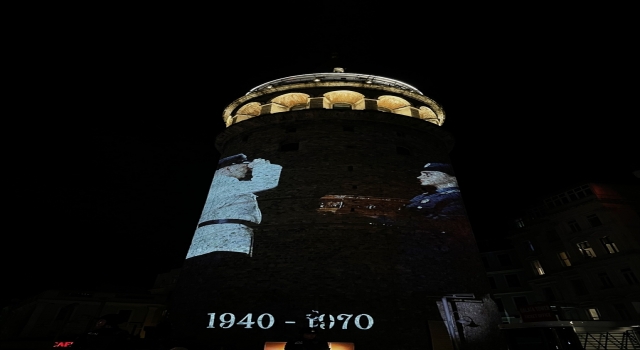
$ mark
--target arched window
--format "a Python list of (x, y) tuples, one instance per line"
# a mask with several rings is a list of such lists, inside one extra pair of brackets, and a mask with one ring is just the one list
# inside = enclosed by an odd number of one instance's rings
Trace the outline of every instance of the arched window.
[(308, 108), (307, 104), (305, 103), (303, 104), (297, 104), (291, 107), (290, 106), (290, 111), (303, 110)]
[(348, 103), (335, 103), (332, 105), (332, 109), (347, 109), (351, 110), (352, 109), (352, 105)]

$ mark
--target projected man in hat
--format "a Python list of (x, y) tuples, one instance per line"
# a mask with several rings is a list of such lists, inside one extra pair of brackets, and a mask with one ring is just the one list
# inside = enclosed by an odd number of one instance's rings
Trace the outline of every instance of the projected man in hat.
[(220, 160), (195, 234), (186, 258), (202, 255), (215, 251), (225, 251), (245, 253), (251, 255), (252, 249), (253, 231), (247, 224), (261, 222), (262, 216), (255, 193), (277, 187), (279, 180), (282, 166), (271, 163), (267, 160), (258, 158), (250, 162), (244, 154), (239, 154)]
[(416, 209), (422, 212), (428, 217), (433, 219), (464, 215), (464, 207), (456, 179), (450, 165), (445, 163), (427, 163), (418, 178), (425, 192), (411, 199), (407, 207)]

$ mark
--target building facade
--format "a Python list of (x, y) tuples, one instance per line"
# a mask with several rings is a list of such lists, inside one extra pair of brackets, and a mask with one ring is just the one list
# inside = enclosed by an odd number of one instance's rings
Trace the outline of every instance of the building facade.
[(486, 270), (493, 299), (496, 303), (500, 312), (503, 324), (519, 323), (523, 321), (520, 314), (519, 308), (533, 304), (539, 301), (539, 297), (531, 288), (527, 282), (531, 279), (531, 275), (528, 266), (525, 268), (516, 250), (506, 241), (495, 241), (490, 244), (491, 247), (481, 247), (481, 258)]
[(497, 324), (501, 322), (495, 305), (488, 296), (489, 288), (448, 155), (453, 145), (452, 137), (440, 127), (446, 118), (442, 107), (410, 85), (388, 78), (344, 72), (338, 69), (332, 73), (299, 75), (264, 83), (230, 104), (222, 114), (227, 127), (217, 138), (215, 145), (222, 155), (183, 267), (171, 313), (176, 337), (186, 343), (213, 349), (246, 349), (279, 348), (302, 327), (316, 327), (323, 338), (345, 349), (445, 349), (449, 348), (500, 349)]
[(611, 185), (588, 183), (573, 188), (545, 199), (517, 223), (519, 227), (510, 238), (527, 271), (529, 284), (539, 298), (536, 302), (557, 305), (558, 318), (564, 320), (591, 321), (613, 321), (622, 323), (637, 324), (640, 319), (640, 189), (636, 186)]

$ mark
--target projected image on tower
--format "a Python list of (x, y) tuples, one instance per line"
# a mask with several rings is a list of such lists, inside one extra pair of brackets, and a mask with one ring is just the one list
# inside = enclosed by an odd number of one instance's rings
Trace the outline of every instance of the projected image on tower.
[(445, 218), (452, 216), (457, 216), (464, 215), (464, 207), (456, 178), (450, 165), (445, 163), (427, 163), (418, 177), (423, 190), (423, 193), (412, 198), (406, 208), (413, 208), (423, 213), (427, 217), (432, 219)]
[(375, 218), (386, 224), (392, 224), (397, 221), (408, 220), (410, 216), (418, 216), (433, 220), (452, 218), (465, 215), (464, 208), (457, 181), (450, 164), (442, 163), (428, 163), (418, 172), (416, 189), (421, 189), (423, 193), (417, 193), (413, 198), (389, 198), (335, 194), (329, 194), (321, 197), (318, 212), (346, 215), (357, 215)]
[(282, 166), (271, 163), (267, 160), (258, 158), (253, 160), (248, 160), (244, 154), (239, 154), (224, 158), (219, 161), (200, 220), (186, 258), (189, 258), (217, 251), (239, 252), (252, 255), (253, 230), (246, 224), (262, 222), (262, 215), (258, 205), (256, 193), (277, 187), (279, 180)]

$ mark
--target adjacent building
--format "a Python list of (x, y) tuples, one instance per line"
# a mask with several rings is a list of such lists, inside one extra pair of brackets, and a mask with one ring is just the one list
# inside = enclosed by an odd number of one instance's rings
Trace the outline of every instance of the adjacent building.
[(527, 275), (528, 284), (539, 300), (527, 300), (557, 306), (558, 317), (565, 320), (630, 322), (637, 324), (640, 319), (640, 190), (638, 186), (586, 183), (546, 198), (517, 222), (518, 227), (510, 237), (513, 246), (522, 263)]

